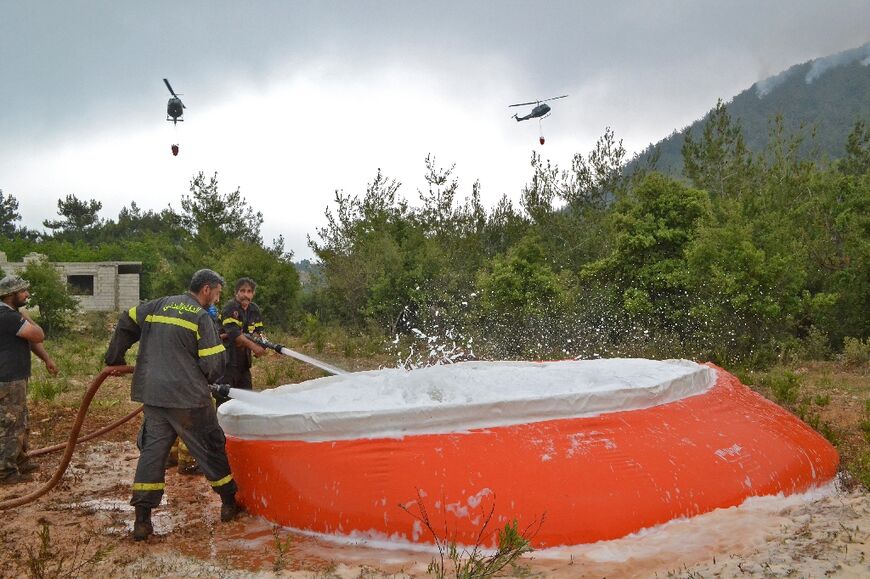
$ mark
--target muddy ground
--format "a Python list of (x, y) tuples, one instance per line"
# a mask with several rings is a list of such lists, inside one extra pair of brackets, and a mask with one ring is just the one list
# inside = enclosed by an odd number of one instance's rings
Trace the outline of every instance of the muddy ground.
[[(0, 513), (0, 577), (260, 577), (283, 576), (323, 578), (342, 577), (425, 577), (434, 553), (396, 549), (387, 550), (366, 544), (339, 544), (295, 533), (246, 514), (230, 524), (219, 523), (219, 500), (201, 476), (184, 476), (169, 468), (165, 504), (154, 512), (155, 536), (141, 544), (129, 538), (133, 515), (128, 496), (138, 454), (134, 444), (139, 417), (98, 440), (80, 446), (59, 486), (33, 503)], [(758, 500), (751, 504), (679, 521), (620, 540), (557, 551), (533, 552), (499, 575), (521, 577), (870, 577), (870, 495), (847, 477), (843, 483), (807, 496)], [(63, 441), (73, 421), (79, 392), (72, 391), (53, 403), (31, 404), (32, 449)], [(84, 431), (90, 431), (136, 408), (127, 398), (129, 385), (121, 378), (107, 381), (90, 412)], [(0, 487), (0, 501), (31, 492), (50, 479), (62, 456), (58, 452), (35, 459), (41, 465), (32, 482)], [(819, 411), (826, 413), (851, 413), (836, 422), (862, 420), (864, 394), (850, 387)], [(855, 383), (861, 392), (867, 386), (863, 375)]]
[[(246, 515), (227, 525), (218, 521), (220, 503), (201, 476), (184, 476), (171, 467), (167, 474), (166, 504), (154, 511), (155, 536), (141, 544), (130, 539), (132, 508), (127, 503), (138, 451), (130, 441), (103, 441), (89, 444), (76, 455), (61, 486), (35, 502), (4, 513), (0, 541), (0, 576), (178, 577), (425, 577), (433, 554), (326, 542), (278, 528), (260, 518)], [(870, 502), (866, 493), (831, 489), (818, 498), (783, 499), (755, 508), (732, 509), (684, 521), (632, 538), (559, 552), (533, 553), (503, 572), (503, 576), (531, 577), (786, 577), (870, 577)], [(38, 480), (47, 481), (59, 456), (42, 459)], [(38, 482), (3, 488), (3, 499), (31, 490)]]

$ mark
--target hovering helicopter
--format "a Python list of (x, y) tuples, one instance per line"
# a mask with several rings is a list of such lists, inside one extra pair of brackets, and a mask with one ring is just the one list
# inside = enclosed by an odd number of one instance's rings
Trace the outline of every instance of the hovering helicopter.
[(550, 106), (544, 103), (547, 101), (555, 100), (567, 97), (568, 95), (563, 95), (540, 100), (509, 105), (509, 107), (536, 105), (529, 114), (519, 118), (518, 114), (512, 115), (518, 122), (540, 117), (545, 118), (551, 110)]
[(184, 119), (180, 118), (183, 114), (183, 109), (187, 108), (182, 102), (178, 95), (173, 90), (168, 80), (165, 77), (163, 80), (165, 84), (172, 96), (168, 101), (167, 106), (167, 121), (171, 121), (175, 124)]
[[(512, 116), (517, 122), (538, 118), (540, 128), (540, 121), (550, 115), (551, 107), (545, 103), (548, 101), (560, 99), (569, 96), (568, 94), (551, 98), (509, 105), (509, 107), (536, 105), (527, 115), (520, 117), (517, 113)], [(540, 145), (544, 145), (545, 141), (541, 127), (541, 134), (539, 138)]]

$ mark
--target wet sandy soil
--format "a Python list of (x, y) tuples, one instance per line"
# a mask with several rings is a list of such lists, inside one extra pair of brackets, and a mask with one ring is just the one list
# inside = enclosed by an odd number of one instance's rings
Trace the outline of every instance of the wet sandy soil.
[[(308, 536), (274, 526), (262, 518), (245, 515), (227, 525), (219, 522), (220, 501), (201, 476), (184, 476), (169, 468), (164, 506), (154, 511), (155, 536), (140, 544), (130, 538), (133, 514), (128, 495), (138, 454), (132, 441), (101, 441), (79, 448), (61, 484), (36, 502), (0, 513), (0, 577), (43, 576), (136, 577), (426, 577), (428, 564), (437, 553), (362, 541), (337, 541)], [(754, 499), (739, 508), (718, 511), (688, 520), (676, 521), (620, 540), (562, 549), (533, 552), (502, 572), (501, 576), (574, 578), (579, 577), (870, 577), (870, 498), (859, 491), (845, 492), (832, 487), (798, 497)], [(0, 488), (0, 501), (30, 492), (49, 479), (60, 457), (53, 454), (36, 460), (42, 465), (34, 482)]]

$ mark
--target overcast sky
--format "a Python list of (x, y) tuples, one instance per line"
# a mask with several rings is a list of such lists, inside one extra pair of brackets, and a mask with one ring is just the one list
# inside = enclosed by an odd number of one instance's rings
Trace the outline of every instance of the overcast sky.
[[(727, 100), (754, 83), (798, 63), (862, 45), (870, 39), (870, 0), (684, 1), (437, 2), (229, 1), (40, 1), (0, 0), (0, 190), (19, 199), (23, 225), (40, 229), (42, 220), (56, 217), (57, 200), (68, 194), (103, 202), (102, 217), (116, 219), (119, 209), (133, 201), (145, 209), (176, 208), (196, 172), (218, 173), (222, 191), (240, 190), (249, 203), (264, 214), (263, 237), (267, 243), (282, 233), (297, 258), (312, 257), (305, 238), (325, 222), (323, 214), (337, 190), (360, 195), (379, 169), (402, 183), (401, 194), (413, 202), (424, 185), (424, 158), (431, 153), (443, 167), (455, 164), (462, 195), (479, 179), (485, 205), (491, 207), (503, 193), (516, 200), (529, 175), (532, 150), (565, 167), (575, 153), (587, 153), (609, 125), (632, 154), (703, 116), (721, 98)], [(509, 104), (563, 95), (570, 97), (553, 102), (553, 114), (541, 124), (547, 144), (538, 145), (539, 121), (514, 122)], [(166, 76), (187, 106), (182, 124), (166, 123)], [(174, 142), (181, 146), (177, 158), (169, 150)]]

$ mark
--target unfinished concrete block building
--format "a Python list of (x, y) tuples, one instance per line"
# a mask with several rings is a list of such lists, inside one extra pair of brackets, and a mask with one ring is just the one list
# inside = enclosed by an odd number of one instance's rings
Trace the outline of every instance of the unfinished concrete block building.
[[(71, 294), (78, 300), (81, 310), (103, 312), (124, 310), (137, 305), (139, 301), (141, 262), (125, 261), (105, 261), (101, 262), (52, 262), (61, 278), (69, 285)], [(0, 268), (7, 274), (22, 275), (28, 264), (34, 261), (47, 261), (47, 256), (36, 253), (31, 253), (25, 256), (22, 262), (8, 262), (4, 252), (0, 251)]]

